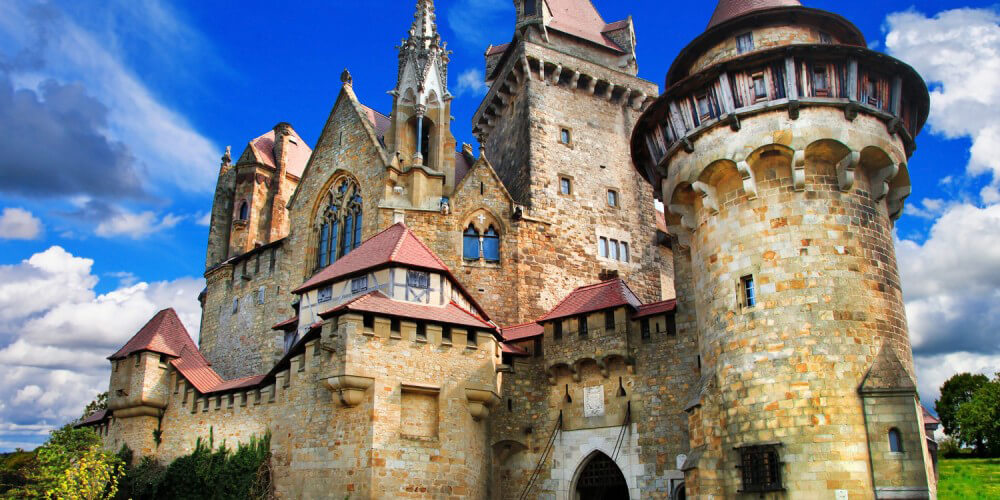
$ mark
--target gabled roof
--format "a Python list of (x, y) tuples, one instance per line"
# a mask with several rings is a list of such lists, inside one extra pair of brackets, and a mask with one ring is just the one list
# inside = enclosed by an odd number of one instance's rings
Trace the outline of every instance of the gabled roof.
[(676, 298), (648, 304), (640, 305), (636, 314), (632, 316), (633, 320), (665, 313), (676, 309)]
[(397, 223), (367, 240), (360, 246), (341, 258), (331, 265), (321, 270), (293, 292), (298, 294), (347, 276), (354, 275), (369, 269), (382, 267), (391, 264), (395, 264), (427, 270), (441, 271), (450, 275), (448, 268), (439, 258), (402, 223)]
[(373, 127), (376, 135), (380, 141), (384, 142), (385, 135), (391, 125), (391, 121), (389, 117), (363, 104), (359, 104), (362, 110), (365, 114)]
[(80, 427), (94, 425), (98, 424), (107, 419), (109, 415), (109, 411), (106, 409), (102, 409), (96, 411), (89, 415), (74, 426), (75, 427)]
[(797, 0), (720, 0), (707, 27), (710, 28), (754, 11), (780, 7), (801, 6), (801, 3)]
[(150, 351), (178, 358), (188, 344), (194, 345), (176, 313), (171, 307), (160, 311), (152, 318), (121, 348), (107, 359), (113, 360), (122, 359), (134, 353), (144, 351)]
[[(287, 173), (300, 178), (312, 153), (311, 149), (301, 137), (292, 128), (293, 141), (285, 154), (289, 155), (286, 162)], [(277, 168), (273, 153), (275, 132), (271, 130), (249, 142), (248, 150), (253, 153), (255, 161), (271, 168)], [(240, 159), (244, 159), (246, 152)]]
[(548, 313), (537, 321), (542, 322), (625, 305), (638, 309), (641, 303), (636, 296), (622, 279), (613, 279), (596, 284), (579, 287), (567, 296)]
[(610, 25), (604, 21), (602, 17), (590, 0), (546, 0), (550, 12), (552, 17), (547, 27), (590, 41), (619, 53), (624, 53), (623, 49), (602, 34), (606, 31), (614, 30), (619, 23), (614, 23)]
[(348, 311), (392, 316), (406, 319), (430, 321), (453, 325), (485, 329), (495, 330), (494, 326), (488, 323), (483, 319), (452, 302), (444, 306), (425, 305), (391, 299), (381, 292), (373, 291), (319, 314), (324, 318)]
[(504, 341), (510, 341), (521, 340), (536, 337), (542, 335), (544, 332), (544, 328), (540, 324), (533, 322), (502, 328), (501, 333)]

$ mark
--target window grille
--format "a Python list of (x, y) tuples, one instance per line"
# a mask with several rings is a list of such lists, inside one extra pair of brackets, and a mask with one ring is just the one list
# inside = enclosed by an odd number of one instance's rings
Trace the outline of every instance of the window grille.
[(429, 275), (427, 272), (408, 270), (407, 273), (407, 285), (412, 288), (425, 289), (429, 288)]
[(776, 445), (756, 445), (739, 448), (740, 458), (740, 473), (742, 480), (742, 492), (769, 492), (783, 490), (781, 479), (781, 465)]
[(351, 286), (352, 294), (356, 294), (362, 292), (367, 291), (368, 287), (368, 283), (367, 276), (356, 278), (351, 280)]

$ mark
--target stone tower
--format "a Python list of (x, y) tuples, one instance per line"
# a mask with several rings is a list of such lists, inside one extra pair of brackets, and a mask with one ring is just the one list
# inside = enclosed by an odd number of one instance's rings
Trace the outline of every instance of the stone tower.
[(797, 0), (743, 1), (721, 0), (706, 31), (682, 50), (667, 74), (664, 94), (643, 114), (631, 138), (632, 159), (668, 209), (667, 222), (675, 243), (678, 335), (697, 335), (702, 377), (687, 407), (691, 448), (684, 465), (688, 496), (733, 498), (740, 492), (784, 491), (782, 498), (925, 498), (935, 495), (923, 428), (891, 229), (911, 188), (906, 164), (930, 109), (927, 88), (920, 76), (904, 63), (869, 49), (859, 29), (839, 15), (801, 6)]
[(653, 194), (631, 165), (627, 143), (633, 124), (646, 103), (657, 95), (657, 86), (636, 76), (635, 37), (631, 18), (607, 24), (589, 0), (518, 0), (514, 38), (510, 43), (489, 48), (486, 53), (486, 80), (491, 88), (473, 117), (473, 127), (484, 147), (484, 151), (516, 205), (518, 231), (516, 284), (521, 305), (519, 321), (535, 319), (571, 290), (615, 273), (628, 281), (643, 301), (662, 299), (660, 274), (663, 250), (657, 245)]

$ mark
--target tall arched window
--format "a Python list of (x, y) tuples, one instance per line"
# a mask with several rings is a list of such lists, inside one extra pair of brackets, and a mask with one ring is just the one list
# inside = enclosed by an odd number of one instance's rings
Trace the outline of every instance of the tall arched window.
[(499, 235), (492, 224), (483, 235), (482, 246), (482, 251), (484, 259), (489, 262), (500, 262)]
[(470, 260), (478, 260), (480, 257), (480, 239), (478, 231), (475, 228), (473, 224), (470, 224), (463, 234), (463, 258)]
[(891, 428), (888, 433), (888, 437), (890, 449), (891, 452), (900, 453), (904, 452), (902, 442), (901, 435), (900, 431), (896, 428)]
[(352, 180), (345, 179), (336, 183), (327, 195), (326, 204), (321, 210), (318, 223), (319, 229), (317, 255), (317, 267), (322, 268), (334, 263), (336, 259), (345, 255), (360, 245), (361, 241), (362, 217), (362, 197), (356, 183)]
[(244, 221), (248, 220), (248, 213), (249, 209), (248, 204), (245, 200), (240, 203), (238, 212), (239, 220)]

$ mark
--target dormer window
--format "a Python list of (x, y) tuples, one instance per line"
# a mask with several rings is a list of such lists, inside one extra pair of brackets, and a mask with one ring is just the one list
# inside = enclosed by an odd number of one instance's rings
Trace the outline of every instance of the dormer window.
[(754, 45), (752, 33), (748, 32), (740, 35), (736, 37), (737, 45), (737, 50), (738, 54), (742, 54), (750, 52), (754, 50)]
[(523, 0), (523, 9), (524, 16), (534, 16), (537, 12), (537, 0)]
[(429, 288), (429, 275), (427, 272), (408, 270), (407, 273), (407, 285), (412, 288), (425, 289)]
[(367, 276), (351, 279), (351, 288), (352, 294), (355, 294), (367, 291), (368, 287), (368, 283)]

